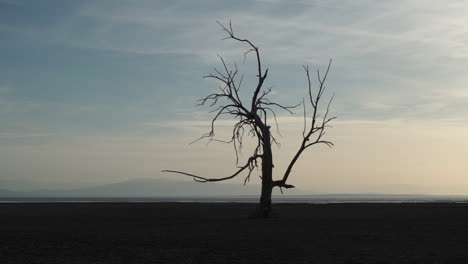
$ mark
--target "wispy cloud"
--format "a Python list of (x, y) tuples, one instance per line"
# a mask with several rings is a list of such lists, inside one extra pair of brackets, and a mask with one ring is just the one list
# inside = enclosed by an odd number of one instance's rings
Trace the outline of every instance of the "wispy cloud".
[[(335, 87), (341, 87), (338, 93), (358, 104), (361, 110), (376, 108), (387, 110), (393, 106), (397, 109), (406, 104), (404, 98), (416, 98), (443, 90), (466, 90), (467, 77), (464, 71), (468, 66), (468, 35), (466, 31), (468, 3), (457, 0), (428, 2), (423, 0), (379, 2), (368, 0), (347, 2), (339, 1), (241, 1), (234, 4), (221, 1), (206, 0), (195, 3), (180, 1), (168, 3), (149, 1), (128, 2), (122, 1), (83, 2), (73, 14), (41, 31), (46, 38), (62, 43), (95, 49), (110, 50), (124, 53), (186, 55), (196, 56), (207, 64), (216, 65), (218, 54), (242, 61), (244, 46), (220, 40), (224, 35), (215, 21), (228, 22), (231, 18), (236, 33), (254, 40), (260, 47), (266, 63), (287, 75), (291, 75), (291, 69), (283, 71), (280, 65), (323, 64), (331, 57), (335, 58), (334, 71), (340, 80), (332, 82)], [(340, 103), (348, 104), (347, 98)], [(377, 98), (386, 93), (385, 98)]]
[[(424, 1), (406, 1), (378, 2), (365, 0), (352, 2), (332, 1), (242, 1), (233, 7), (226, 2), (202, 1), (192, 8), (191, 4), (180, 2), (165, 4), (148, 1), (115, 5), (97, 2), (87, 3), (76, 14), (54, 28), (55, 38), (92, 48), (105, 49), (127, 53), (150, 54), (170, 54), (193, 55), (210, 64), (217, 64), (217, 54), (227, 56), (229, 60), (242, 58), (244, 47), (228, 41), (219, 41), (224, 35), (215, 21), (228, 22), (231, 18), (236, 32), (255, 41), (260, 47), (266, 63), (282, 70), (277, 64), (281, 65), (310, 63), (314, 65), (322, 64), (331, 57), (335, 58), (334, 73), (341, 79), (337, 81), (331, 80), (333, 86), (339, 88), (337, 92), (342, 104), (357, 104), (361, 112), (354, 111), (352, 115), (358, 115), (370, 109), (377, 109), (385, 115), (405, 115), (409, 111), (428, 115), (432, 112), (440, 112), (440, 107), (450, 106), (452, 99), (439, 97), (428, 100), (427, 95), (449, 90), (465, 91), (468, 78), (464, 72), (468, 65), (468, 35), (466, 31), (468, 3), (456, 1), (433, 2), (429, 5)], [(84, 27), (83, 22), (89, 19), (95, 23), (94, 27)], [(283, 74), (290, 74), (291, 69), (286, 69)], [(433, 105), (434, 110), (424, 109)]]
[[(200, 1), (200, 8), (192, 8), (188, 14), (187, 4), (177, 3), (164, 5), (153, 2), (142, 2), (116, 6), (103, 5), (94, 3), (84, 6), (77, 16), (91, 17), (96, 20), (97, 26), (93, 31), (84, 32), (89, 45), (94, 45), (115, 50), (143, 53), (192, 53), (212, 60), (213, 54), (221, 44), (214, 40), (222, 37), (214, 22), (218, 19), (222, 21), (232, 18), (238, 32), (256, 40), (267, 53), (275, 54), (274, 59), (282, 61), (308, 58), (313, 53), (331, 51), (328, 56), (359, 55), (382, 51), (402, 52), (401, 47), (429, 49), (436, 52), (433, 56), (442, 55), (459, 57), (468, 55), (468, 51), (464, 26), (468, 20), (462, 11), (467, 9), (467, 4), (456, 1), (448, 1), (443, 4), (435, 3), (428, 5), (420, 1), (394, 1), (390, 3), (377, 3), (373, 1), (348, 2), (336, 1), (319, 2), (315, 1), (274, 1), (240, 2), (236, 8), (230, 8), (230, 4), (215, 4), (211, 1)], [(66, 23), (70, 29), (76, 29), (82, 21), (75, 17)], [(122, 36), (122, 28), (133, 29), (127, 33)], [(121, 38), (119, 42), (114, 41), (120, 34)], [(202, 7), (215, 6), (209, 9)], [(68, 29), (63, 28), (62, 34)], [(274, 28), (274, 34), (269, 30)]]
[[(468, 39), (465, 26), (468, 22), (465, 12), (468, 8), (468, 3), (453, 0), (441, 2), (407, 1), (376, 2), (371, 0), (347, 2), (335, 1), (241, 1), (235, 5), (225, 2), (207, 0), (197, 2), (196, 6), (189, 2), (175, 1), (171, 3), (165, 3), (149, 1), (127, 2), (85, 2), (73, 15), (62, 19), (59, 24), (53, 25), (43, 32), (49, 38), (64, 42), (69, 42), (88, 47), (146, 54), (162, 53), (169, 54), (192, 54), (212, 62), (216, 59), (215, 53), (242, 54), (240, 47), (217, 41), (224, 36), (214, 21), (219, 20), (226, 23), (232, 19), (237, 33), (255, 40), (270, 59), (279, 62), (319, 62), (325, 57), (372, 59), (362, 56), (370, 56), (381, 61), (382, 57), (395, 56), (404, 56), (408, 59), (414, 59), (413, 64), (422, 59), (420, 63), (441, 57), (463, 59), (468, 59), (468, 48), (465, 44)], [(86, 26), (92, 23), (92, 27)]]

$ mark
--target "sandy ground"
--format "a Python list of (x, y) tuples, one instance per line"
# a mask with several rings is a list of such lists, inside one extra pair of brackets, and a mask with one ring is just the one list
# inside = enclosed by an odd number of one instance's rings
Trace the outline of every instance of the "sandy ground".
[(224, 203), (202, 204), (162, 203), (115, 203), (101, 204), (85, 203), (80, 204), (0, 204), (0, 263), (468, 263), (468, 204), (325, 204), (321, 205), (301, 204), (274, 204), (274, 217), (268, 219), (247, 219), (255, 204), (228, 204)]

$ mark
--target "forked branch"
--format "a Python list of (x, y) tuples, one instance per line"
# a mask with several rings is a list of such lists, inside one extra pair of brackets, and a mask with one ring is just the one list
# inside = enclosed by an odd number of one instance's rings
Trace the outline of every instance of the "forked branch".
[(331, 66), (332, 60), (330, 60), (323, 78), (321, 77), (319, 69), (317, 70), (318, 86), (316, 94), (313, 94), (312, 88), (312, 84), (309, 67), (307, 66), (303, 66), (307, 77), (309, 101), (312, 107), (312, 114), (310, 127), (307, 129), (307, 114), (305, 102), (303, 100), (303, 116), (304, 120), (303, 135), (303, 139), (298, 150), (296, 152), (288, 166), (282, 179), (274, 182), (274, 186), (288, 188), (285, 186), (290, 186), (286, 182), (294, 166), (301, 155), (306, 149), (314, 145), (321, 144), (331, 147), (335, 144), (330, 141), (322, 139), (325, 134), (325, 128), (330, 127), (328, 124), (337, 117), (329, 117), (330, 107), (334, 97), (332, 96), (327, 105), (323, 118), (320, 119), (318, 115), (319, 104), (326, 88), (325, 83)]

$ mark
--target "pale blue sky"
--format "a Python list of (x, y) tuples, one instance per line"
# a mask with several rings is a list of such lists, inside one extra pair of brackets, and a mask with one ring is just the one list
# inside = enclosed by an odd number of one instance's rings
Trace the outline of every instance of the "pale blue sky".
[[(252, 40), (260, 46), (265, 66), (271, 69), (267, 85), (273, 86), (275, 100), (287, 104), (301, 101), (306, 87), (301, 65), (308, 64), (313, 68), (323, 67), (331, 57), (334, 61), (328, 84), (329, 91), (336, 94), (333, 111), (339, 118), (330, 139), (338, 141), (335, 150), (321, 149), (305, 158), (311, 160), (317, 155), (332, 155), (321, 160), (320, 173), (328, 176), (321, 179), (295, 179), (307, 186), (323, 185), (346, 191), (346, 183), (393, 184), (416, 184), (427, 182), (437, 186), (446, 167), (450, 167), (445, 183), (452, 185), (468, 184), (468, 168), (462, 158), (466, 153), (468, 105), (468, 17), (468, 3), (464, 1), (428, 1), (418, 0), (374, 1), (370, 0), (348, 1), (283, 1), (279, 0), (247, 1), (68, 1), (0, 0), (0, 158), (0, 180), (41, 181), (66, 186), (112, 182), (138, 177), (161, 177), (159, 171), (164, 168), (178, 168), (180, 161), (183, 168), (203, 173), (203, 159), (198, 160), (197, 152), (217, 151), (218, 146), (206, 149), (204, 145), (190, 146), (185, 144), (207, 130), (203, 125), (209, 118), (204, 108), (195, 108), (195, 100), (216, 88), (216, 84), (200, 78), (218, 65), (217, 54), (231, 61), (236, 60), (247, 75), (246, 93), (255, 76), (249, 74), (252, 60), (242, 64), (243, 46), (221, 39), (225, 36), (215, 21), (228, 22), (231, 18), (236, 33)], [(301, 122), (296, 123), (284, 116), (284, 127), (300, 129)], [(376, 156), (382, 158), (372, 163), (379, 164), (376, 169), (362, 168)], [(220, 161), (220, 155), (218, 151), (216, 156), (204, 157), (208, 164)], [(286, 155), (280, 159), (287, 159), (289, 139), (282, 138)], [(305, 175), (309, 169), (307, 160), (298, 171)], [(373, 150), (379, 140), (393, 142)], [(232, 164), (232, 156), (227, 156), (225, 164)], [(358, 161), (352, 161), (354, 155), (363, 157)], [(391, 148), (400, 144), (400, 149)]]

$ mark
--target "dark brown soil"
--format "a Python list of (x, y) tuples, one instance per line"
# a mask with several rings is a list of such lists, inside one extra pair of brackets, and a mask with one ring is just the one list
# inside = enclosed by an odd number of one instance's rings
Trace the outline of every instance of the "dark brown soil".
[(254, 210), (255, 204), (197, 203), (95, 203), (59, 204), (0, 204), (0, 263), (468, 263), (468, 204), (435, 204), (431, 203), (409, 204), (274, 204), (274, 217), (268, 219), (248, 219), (248, 215)]

